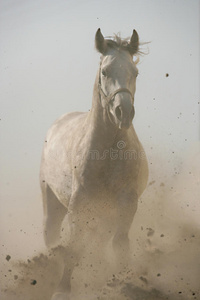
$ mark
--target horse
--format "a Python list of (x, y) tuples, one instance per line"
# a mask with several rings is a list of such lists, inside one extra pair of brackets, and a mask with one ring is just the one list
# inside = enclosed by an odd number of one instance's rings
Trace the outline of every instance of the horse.
[(65, 300), (70, 299), (71, 287), (71, 278), (74, 268), (80, 260), (83, 253), (87, 253), (88, 245), (94, 239), (101, 250), (111, 241), (117, 260), (125, 265), (130, 257), (129, 239), (128, 235), (138, 204), (138, 199), (146, 188), (148, 177), (148, 165), (145, 153), (142, 145), (138, 138), (132, 123), (135, 112), (134, 105), (134, 96), (136, 88), (136, 79), (138, 72), (134, 59), (139, 53), (139, 35), (134, 29), (130, 40), (122, 39), (118, 34), (111, 38), (104, 38), (99, 27), (95, 36), (95, 43), (96, 49), (101, 55), (99, 69), (97, 73), (93, 91), (92, 106), (90, 112), (74, 112), (63, 115), (56, 121), (48, 131), (44, 146), (41, 164), (40, 178), (44, 211), (44, 239), (48, 248), (54, 247), (59, 240), (61, 225), (66, 216), (69, 226), (69, 230), (66, 247), (63, 256), (64, 268), (62, 278), (51, 300)]

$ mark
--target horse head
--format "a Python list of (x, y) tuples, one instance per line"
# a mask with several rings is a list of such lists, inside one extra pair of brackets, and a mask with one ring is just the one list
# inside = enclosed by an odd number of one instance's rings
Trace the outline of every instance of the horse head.
[(130, 41), (122, 40), (119, 36), (115, 36), (115, 40), (109, 39), (105, 39), (102, 34), (99, 28), (96, 33), (95, 40), (96, 49), (102, 54), (100, 63), (99, 74), (99, 91), (101, 102), (103, 107), (106, 108), (111, 122), (121, 129), (128, 129), (131, 125), (135, 113), (134, 106), (134, 96), (136, 88), (136, 79), (138, 72), (136, 64), (133, 60), (133, 55), (137, 54), (139, 45), (139, 38), (137, 32), (134, 30), (132, 35)]

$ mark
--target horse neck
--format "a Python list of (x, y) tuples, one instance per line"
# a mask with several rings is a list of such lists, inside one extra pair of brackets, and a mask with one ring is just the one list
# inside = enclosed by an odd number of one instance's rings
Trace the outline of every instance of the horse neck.
[(89, 116), (88, 120), (89, 120), (91, 128), (92, 128), (92, 134), (94, 137), (97, 143), (98, 143), (105, 146), (111, 146), (116, 138), (118, 134), (119, 130), (111, 121), (105, 108), (102, 107), (101, 100), (99, 93), (98, 82), (99, 84), (99, 73), (98, 71), (96, 78), (94, 86), (93, 95), (92, 107)]

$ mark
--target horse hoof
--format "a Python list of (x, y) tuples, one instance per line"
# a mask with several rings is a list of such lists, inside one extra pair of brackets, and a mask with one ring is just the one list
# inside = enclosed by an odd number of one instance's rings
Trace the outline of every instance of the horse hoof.
[(69, 294), (67, 293), (57, 292), (55, 293), (54, 293), (51, 299), (52, 300), (70, 300)]

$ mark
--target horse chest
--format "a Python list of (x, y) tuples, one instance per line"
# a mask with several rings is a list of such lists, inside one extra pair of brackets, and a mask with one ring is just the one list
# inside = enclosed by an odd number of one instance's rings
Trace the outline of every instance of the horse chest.
[(139, 172), (139, 161), (119, 159), (117, 160), (111, 160), (99, 161), (89, 162), (87, 166), (81, 174), (80, 184), (84, 186), (86, 190), (92, 191), (92, 194), (97, 193), (100, 191), (105, 191), (114, 193), (125, 187), (132, 186), (136, 180)]

